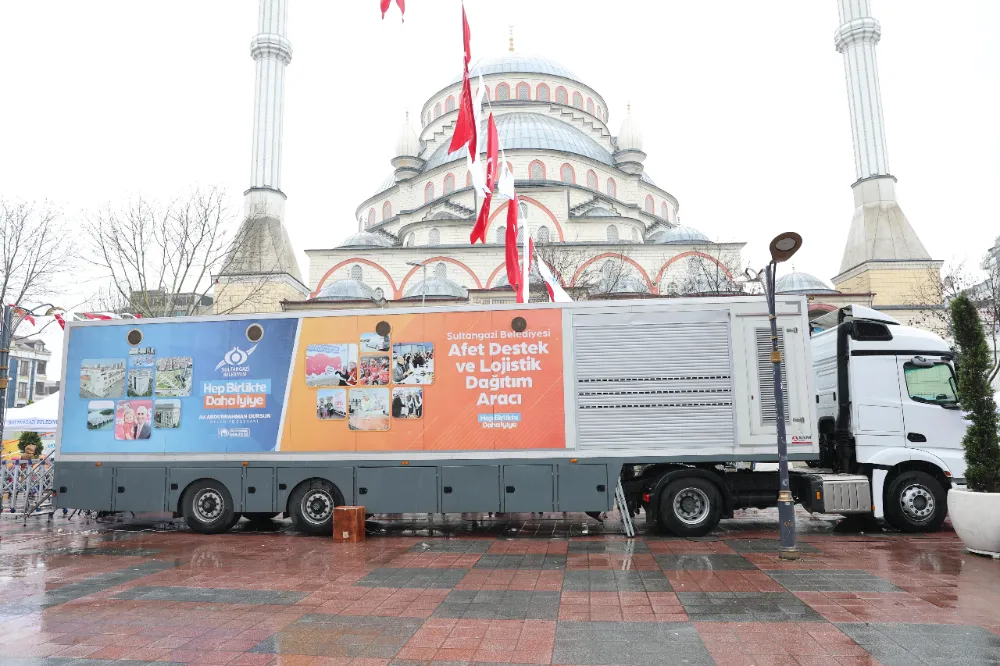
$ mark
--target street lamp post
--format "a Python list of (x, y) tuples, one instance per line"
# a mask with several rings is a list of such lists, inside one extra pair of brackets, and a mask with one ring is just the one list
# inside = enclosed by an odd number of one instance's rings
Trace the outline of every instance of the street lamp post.
[(422, 307), (425, 306), (427, 287), (427, 276), (426, 271), (427, 267), (425, 262), (415, 262), (409, 261), (405, 263), (410, 266), (422, 268), (422, 298), (421, 303)]

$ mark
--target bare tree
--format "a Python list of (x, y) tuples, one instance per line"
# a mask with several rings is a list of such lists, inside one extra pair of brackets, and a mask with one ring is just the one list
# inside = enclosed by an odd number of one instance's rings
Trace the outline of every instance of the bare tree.
[[(629, 260), (629, 246), (625, 244), (616, 246), (607, 252), (610, 256), (598, 261), (590, 261), (593, 257), (593, 252), (584, 247), (565, 243), (535, 243), (535, 261), (544, 261), (565, 286), (579, 288), (596, 297), (618, 293), (637, 293), (637, 289), (644, 284)], [(532, 278), (537, 274), (537, 268), (532, 267)]]
[(978, 309), (986, 334), (987, 338), (991, 345), (993, 356), (993, 364), (988, 378), (992, 384), (1000, 371), (1000, 351), (997, 346), (1000, 341), (1000, 237), (998, 237), (991, 249), (987, 251), (981, 263), (982, 275), (982, 280), (968, 289), (970, 297)]
[(661, 290), (662, 294), (674, 296), (707, 295), (725, 295), (755, 293), (753, 283), (748, 283), (745, 279), (745, 270), (741, 263), (739, 250), (723, 244), (712, 243), (694, 248), (695, 253), (683, 259), (686, 263), (677, 269)]
[(914, 281), (908, 292), (903, 298), (905, 304), (912, 307), (916, 314), (911, 323), (915, 326), (942, 333), (944, 337), (951, 338), (951, 321), (947, 304), (961, 293), (973, 287), (977, 281), (967, 269), (964, 262), (955, 262), (939, 272), (935, 269), (929, 269), (925, 279)]
[(39, 204), (8, 201), (0, 199), (0, 279), (0, 303), (7, 304), (30, 305), (59, 292), (60, 280), (71, 267), (74, 255), (71, 240), (56, 210), (49, 203)]
[[(94, 299), (103, 309), (152, 317), (185, 316), (204, 313), (212, 301), (213, 276), (223, 272), (237, 254), (246, 260), (246, 254), (260, 252), (251, 238), (255, 226), (252, 220), (241, 220), (228, 203), (223, 192), (215, 188), (197, 190), (164, 206), (139, 197), (118, 208), (107, 206), (84, 221), (83, 230), (90, 242), (88, 260), (102, 271), (107, 284)], [(231, 312), (253, 301), (259, 295), (267, 275), (276, 269), (277, 265), (263, 266), (264, 262), (277, 263), (276, 255), (272, 252), (253, 263), (262, 264), (254, 276), (240, 276), (247, 286), (236, 300), (228, 299), (222, 313)]]

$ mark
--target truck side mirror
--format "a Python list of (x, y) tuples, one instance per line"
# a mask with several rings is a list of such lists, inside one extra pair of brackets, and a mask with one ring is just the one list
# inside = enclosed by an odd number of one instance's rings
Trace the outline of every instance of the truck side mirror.
[(925, 368), (934, 367), (934, 362), (927, 359), (921, 356), (916, 356), (911, 359), (911, 364), (917, 367)]

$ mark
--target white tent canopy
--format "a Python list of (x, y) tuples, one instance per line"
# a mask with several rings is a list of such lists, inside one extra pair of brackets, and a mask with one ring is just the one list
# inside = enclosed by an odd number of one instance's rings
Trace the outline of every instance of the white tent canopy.
[(59, 391), (23, 408), (8, 409), (5, 414), (4, 433), (21, 431), (52, 432), (56, 430), (59, 407)]

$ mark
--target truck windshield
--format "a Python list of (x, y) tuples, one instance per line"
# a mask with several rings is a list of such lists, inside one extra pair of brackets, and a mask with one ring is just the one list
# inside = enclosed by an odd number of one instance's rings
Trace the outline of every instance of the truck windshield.
[(938, 363), (928, 366), (921, 366), (911, 363), (905, 363), (904, 368), (905, 380), (909, 396), (912, 400), (920, 402), (947, 405), (957, 405), (956, 385), (955, 376), (949, 363)]

